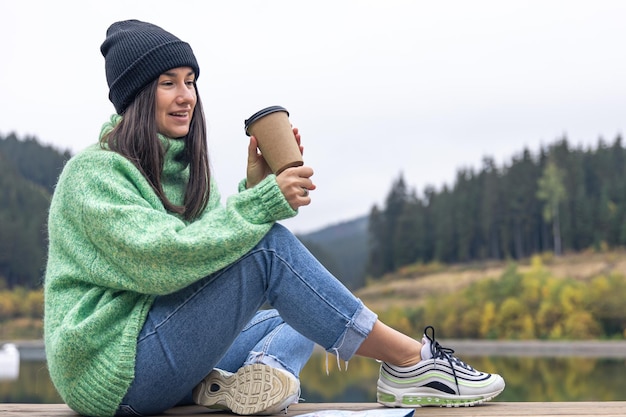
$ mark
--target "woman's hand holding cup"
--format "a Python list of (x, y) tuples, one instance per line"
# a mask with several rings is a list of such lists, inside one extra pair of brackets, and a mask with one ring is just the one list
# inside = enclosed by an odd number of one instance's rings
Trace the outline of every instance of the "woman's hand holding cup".
[[(272, 170), (260, 151), (257, 138), (254, 136), (250, 136), (248, 151), (248, 155), (246, 179), (246, 187), (249, 188), (253, 187), (264, 179), (268, 175), (272, 173)], [(303, 147), (301, 144), (301, 136), (299, 133), (297, 128), (292, 128), (293, 134), (301, 155), (303, 154)]]
[(295, 210), (302, 206), (310, 205), (311, 199), (309, 192), (317, 188), (310, 178), (314, 173), (312, 168), (307, 166), (300, 166), (285, 169), (276, 177), (278, 185), (289, 204)]

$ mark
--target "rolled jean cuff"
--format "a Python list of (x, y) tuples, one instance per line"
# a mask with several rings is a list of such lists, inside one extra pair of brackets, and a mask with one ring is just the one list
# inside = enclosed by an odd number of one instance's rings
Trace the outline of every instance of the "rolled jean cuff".
[(346, 330), (343, 336), (337, 342), (334, 346), (327, 350), (327, 352), (335, 353), (342, 360), (347, 361), (352, 358), (360, 346), (367, 337), (371, 331), (378, 318), (376, 314), (369, 309), (359, 300), (360, 307), (356, 312), (352, 320), (346, 324)]

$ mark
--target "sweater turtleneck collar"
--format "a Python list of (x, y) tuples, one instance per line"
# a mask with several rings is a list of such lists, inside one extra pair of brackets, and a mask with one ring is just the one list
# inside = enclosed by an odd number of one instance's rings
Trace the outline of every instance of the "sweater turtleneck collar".
[[(184, 139), (172, 139), (160, 134), (157, 135), (165, 150), (163, 172), (164, 177), (172, 175), (176, 176), (188, 167), (188, 162), (183, 160), (182, 155), (185, 149), (185, 143)], [(102, 140), (103, 136), (113, 130), (114, 127), (121, 122), (122, 116), (118, 114), (113, 114), (108, 121), (103, 124), (100, 134), (100, 140)]]

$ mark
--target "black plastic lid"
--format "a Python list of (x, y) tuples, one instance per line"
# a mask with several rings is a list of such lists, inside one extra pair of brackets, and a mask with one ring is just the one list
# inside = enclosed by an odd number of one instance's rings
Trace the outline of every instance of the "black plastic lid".
[(272, 113), (281, 111), (286, 113), (289, 117), (289, 112), (284, 107), (280, 106), (270, 106), (259, 111), (255, 113), (249, 118), (245, 120), (245, 131), (246, 135), (251, 136), (248, 132), (248, 128), (252, 123), (265, 116)]

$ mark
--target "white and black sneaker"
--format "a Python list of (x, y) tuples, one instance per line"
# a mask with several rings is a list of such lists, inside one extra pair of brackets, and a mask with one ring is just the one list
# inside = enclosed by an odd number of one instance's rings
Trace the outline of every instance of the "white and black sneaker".
[(300, 384), (298, 379), (289, 372), (263, 364), (250, 364), (242, 367), (235, 373), (215, 368), (193, 389), (193, 399), (196, 404), (215, 409), (229, 410), (239, 415), (264, 415), (277, 414), (286, 411), (289, 405), (298, 402), (300, 394)]
[(491, 400), (503, 391), (506, 384), (500, 375), (481, 372), (476, 370), (453, 355), (454, 350), (442, 347), (435, 339), (433, 326), (427, 326), (424, 331), (422, 353), (422, 360), (414, 366), (406, 367), (398, 367), (382, 362), (379, 378), (377, 384), (377, 402), (389, 407), (411, 407), (434, 406), (448, 407), (473, 406)]

